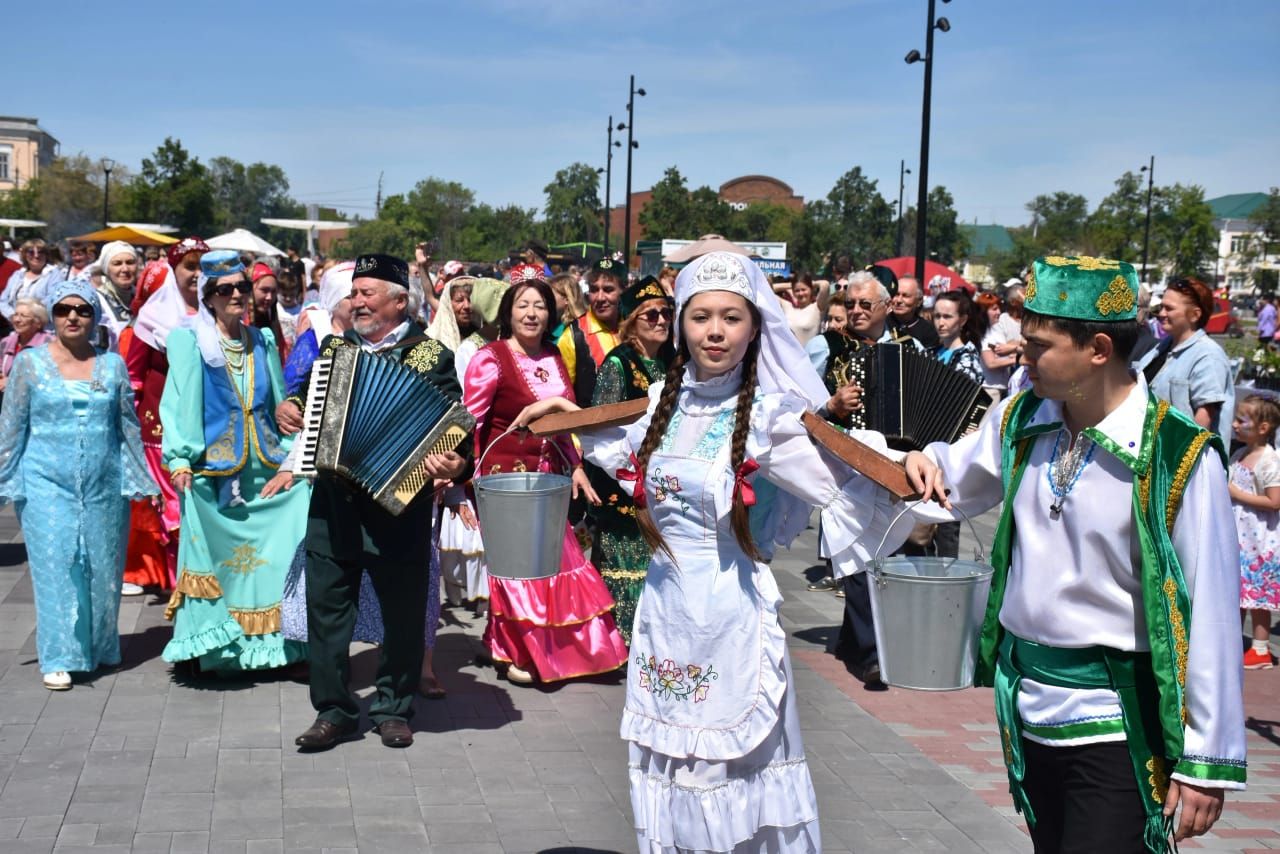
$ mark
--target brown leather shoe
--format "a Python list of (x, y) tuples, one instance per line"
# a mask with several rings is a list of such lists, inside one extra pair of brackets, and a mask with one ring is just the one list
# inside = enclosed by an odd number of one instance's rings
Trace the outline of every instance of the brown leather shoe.
[(357, 736), (357, 727), (353, 725), (347, 728), (324, 719), (318, 718), (311, 727), (296, 738), (295, 743), (301, 751), (308, 752), (328, 750), (341, 741), (352, 739)]
[(379, 732), (384, 746), (395, 748), (405, 748), (412, 745), (414, 739), (411, 730), (406, 722), (398, 719), (388, 719), (374, 727)]

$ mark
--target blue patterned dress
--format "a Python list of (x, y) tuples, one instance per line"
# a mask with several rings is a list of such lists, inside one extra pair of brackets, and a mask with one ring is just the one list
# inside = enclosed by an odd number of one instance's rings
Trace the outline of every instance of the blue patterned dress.
[(91, 672), (103, 665), (115, 665), (121, 661), (117, 621), (128, 529), (129, 501), (160, 493), (146, 467), (130, 384), (124, 363), (117, 355), (98, 351), (91, 381), (64, 381), (46, 345), (22, 351), (15, 359), (0, 414), (0, 501), (13, 501), (26, 543), (36, 606), (38, 655), (42, 672)]

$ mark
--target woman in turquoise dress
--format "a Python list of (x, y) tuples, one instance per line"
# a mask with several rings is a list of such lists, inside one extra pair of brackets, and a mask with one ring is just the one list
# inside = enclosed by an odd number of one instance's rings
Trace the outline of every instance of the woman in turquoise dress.
[(128, 529), (129, 501), (160, 494), (147, 470), (127, 370), (119, 356), (94, 348), (91, 341), (102, 310), (97, 296), (87, 280), (54, 282), (48, 301), (56, 332), (55, 341), (20, 352), (14, 361), (0, 414), (0, 502), (13, 501), (26, 543), (36, 609), (37, 655), (46, 688), (63, 691), (71, 687), (70, 672), (87, 672), (121, 663), (117, 621)]
[(276, 407), (286, 396), (277, 345), (271, 333), (241, 322), (250, 299), (251, 284), (235, 251), (209, 251), (201, 258), (200, 307), (193, 320), (170, 334), (167, 346), (170, 367), (160, 405), (164, 460), (182, 502), (182, 529), (178, 558), (179, 578), (166, 615), (174, 620), (174, 635), (162, 654), (168, 662), (195, 661), (200, 670), (243, 670), (281, 667), (306, 659), (306, 644), (284, 639), (280, 631), (280, 605), (290, 561), (305, 532), (310, 487), (304, 482), (290, 488), (275, 476), (288, 451), (273, 420)]

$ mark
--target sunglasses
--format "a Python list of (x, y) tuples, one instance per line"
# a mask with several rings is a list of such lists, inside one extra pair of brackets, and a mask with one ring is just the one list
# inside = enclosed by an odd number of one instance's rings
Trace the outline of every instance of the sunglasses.
[(55, 318), (66, 318), (73, 314), (73, 313), (84, 319), (91, 319), (94, 315), (94, 310), (90, 305), (86, 304), (75, 305), (63, 303), (60, 303), (53, 306), (52, 313)]
[(230, 297), (234, 291), (245, 296), (252, 292), (252, 284), (246, 281), (242, 281), (234, 284), (229, 284), (225, 283), (214, 286), (209, 289), (209, 294), (221, 297)]
[(28, 249), (24, 254), (29, 257), (47, 256), (47, 251), (43, 249)]
[(847, 305), (849, 308), (858, 307), (867, 312), (871, 311), (877, 306), (883, 302), (883, 300), (867, 300), (852, 300), (848, 301)]
[(670, 323), (674, 316), (674, 311), (670, 308), (655, 309), (647, 310), (638, 314), (638, 317), (644, 320), (651, 325), (656, 325), (660, 320), (664, 320)]

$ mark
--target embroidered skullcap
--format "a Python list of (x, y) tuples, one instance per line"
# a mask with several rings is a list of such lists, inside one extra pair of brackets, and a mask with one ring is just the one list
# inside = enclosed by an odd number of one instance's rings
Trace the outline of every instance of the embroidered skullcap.
[(513, 285), (535, 280), (542, 280), (546, 278), (542, 268), (533, 264), (522, 263), (513, 266), (509, 272), (509, 281)]
[(86, 277), (79, 277), (69, 280), (63, 280), (52, 286), (46, 299), (46, 308), (51, 318), (53, 314), (53, 307), (69, 297), (79, 297), (89, 304), (93, 310), (93, 325), (96, 326), (101, 321), (101, 304), (96, 291)]
[(188, 236), (179, 242), (170, 246), (167, 251), (167, 261), (171, 267), (177, 267), (188, 253), (195, 252), (201, 254), (209, 252), (210, 248), (201, 238), (194, 236)]
[(603, 274), (612, 276), (621, 283), (627, 282), (627, 273), (626, 266), (621, 262), (608, 257), (604, 257), (597, 261), (592, 265), (589, 278), (594, 281), (595, 278)]
[(214, 279), (245, 272), (245, 267), (240, 255), (236, 250), (228, 249), (220, 249), (207, 252), (200, 259), (201, 276), (206, 279)]
[(870, 264), (865, 267), (866, 271), (871, 273), (885, 288), (891, 297), (896, 296), (898, 291), (898, 279), (895, 273), (889, 268), (885, 266), (877, 264)]
[(1036, 259), (1026, 281), (1024, 308), (1039, 315), (1092, 322), (1133, 321), (1137, 315), (1139, 284), (1134, 267), (1127, 262), (1087, 256), (1051, 256)]
[(352, 274), (354, 278), (374, 278), (409, 289), (409, 274), (407, 262), (390, 255), (372, 253), (357, 256)]
[(646, 276), (637, 283), (629, 287), (622, 292), (619, 305), (621, 318), (626, 318), (640, 305), (649, 300), (656, 299), (662, 299), (669, 306), (674, 306), (674, 301), (662, 287), (656, 277)]

